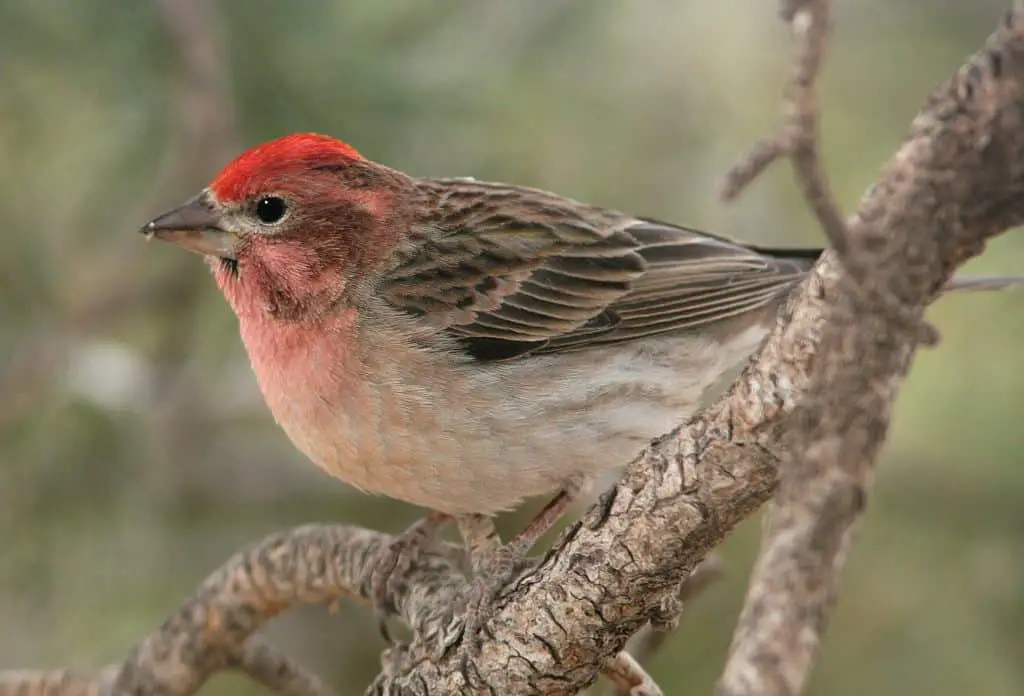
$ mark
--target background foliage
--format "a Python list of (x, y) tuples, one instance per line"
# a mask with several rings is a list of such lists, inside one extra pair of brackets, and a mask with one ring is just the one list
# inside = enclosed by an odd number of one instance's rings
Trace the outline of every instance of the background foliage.
[[(152, 216), (196, 191), (239, 148), (292, 131), (313, 130), (340, 135), (371, 158), (415, 174), (468, 175), (546, 187), (575, 197), (761, 242), (816, 244), (820, 238), (782, 166), (730, 208), (716, 202), (716, 184), (734, 157), (773, 126), (789, 48), (771, 2), (652, 0), (641, 3), (468, 0), (387, 0), (276, 2), (0, 0), (0, 208), (5, 212), (0, 260), (0, 666), (96, 665), (115, 660), (237, 547), (283, 526), (318, 520), (357, 522), (396, 533), (420, 513), (411, 507), (358, 494), (321, 474), (294, 452), (261, 405), (229, 312), (198, 259), (165, 246), (147, 246), (133, 230)], [(943, 299), (930, 315), (945, 337), (940, 348), (920, 354), (900, 403), (895, 428), (811, 694), (1018, 694), (1024, 692), (1024, 482), (1020, 340), (1024, 335), (1023, 292)], [(949, 74), (995, 25), (1003, 0), (911, 0), (895, 3), (838, 1), (835, 38), (825, 77), (825, 158), (837, 193), (848, 211), (899, 142), (931, 86)], [(726, 544), (729, 578), (693, 605), (682, 627), (650, 667), (671, 694), (707, 693), (720, 669), (758, 538), (753, 521)], [(380, 643), (365, 608), (345, 606), (337, 617), (315, 608), (288, 615), (271, 626), (272, 639), (351, 693), (376, 673)], [(1024, 273), (1024, 240), (1009, 234), (968, 271)], [(248, 683), (221, 677), (205, 688), (208, 694), (249, 693)]]

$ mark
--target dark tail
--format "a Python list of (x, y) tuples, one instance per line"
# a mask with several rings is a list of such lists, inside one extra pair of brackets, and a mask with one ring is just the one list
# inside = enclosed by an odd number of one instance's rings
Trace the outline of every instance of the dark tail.
[(764, 255), (793, 262), (800, 268), (805, 271), (809, 271), (825, 251), (821, 248), (791, 248), (763, 247), (752, 245), (746, 245), (751, 249), (756, 252)]
[[(943, 292), (980, 291), (998, 291), (1024, 285), (1024, 276), (955, 276), (943, 288)], [(820, 248), (779, 248), (751, 247), (760, 253), (779, 258), (783, 258), (794, 262), (805, 270), (810, 270), (820, 257), (824, 250)]]
[(955, 276), (949, 280), (943, 288), (943, 292), (976, 291), (995, 291), (1007, 289), (1024, 284), (1024, 277), (1020, 276)]

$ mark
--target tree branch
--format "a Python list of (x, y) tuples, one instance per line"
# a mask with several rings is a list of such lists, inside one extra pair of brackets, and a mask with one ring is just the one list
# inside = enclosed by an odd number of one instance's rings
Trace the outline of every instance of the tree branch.
[[(318, 678), (293, 660), (258, 638), (253, 637), (237, 649), (226, 653), (222, 668), (234, 668), (242, 671), (280, 696), (332, 696), (334, 692)], [(40, 696), (104, 696), (111, 693), (123, 665), (109, 665), (96, 671), (60, 670), (14, 670), (0, 672), (0, 696), (26, 696), (33, 694)]]
[[(827, 328), (822, 334), (807, 393), (795, 411), (787, 434), (780, 490), (719, 689), (720, 694), (800, 694), (811, 669), (838, 590), (840, 573), (850, 547), (853, 524), (863, 509), (874, 463), (888, 430), (892, 406), (919, 339), (923, 308), (957, 263), (980, 250), (985, 238), (1021, 220), (1021, 210), (1007, 210), (998, 199), (1020, 195), (1022, 166), (1021, 85), (1022, 70), (1020, 16), (1010, 15), (988, 45), (935, 94), (881, 180), (869, 193), (849, 227), (850, 246), (861, 256), (850, 264), (871, 269), (872, 294), (859, 292), (860, 279), (840, 277), (842, 292), (830, 306)], [(892, 315), (889, 304), (874, 301), (881, 297), (901, 298), (901, 314)], [(1001, 175), (1008, 178), (986, 195), (980, 185)], [(844, 327), (842, 321), (856, 317), (857, 327)]]
[[(251, 640), (252, 634), (281, 611), (300, 603), (324, 603), (343, 597), (360, 598), (359, 579), (366, 562), (391, 540), (387, 535), (342, 525), (311, 525), (273, 535), (237, 553), (215, 572), (175, 612), (131, 650), (122, 666), (105, 668), (93, 674), (57, 670), (0, 672), (0, 696), (37, 692), (51, 694), (110, 694), (182, 695), (194, 693), (213, 672), (227, 668), (240, 668), (281, 695), (318, 696), (331, 693), (318, 679), (265, 643)], [(411, 571), (407, 592), (398, 598), (398, 608), (412, 627), (423, 631), (464, 580), (450, 560), (462, 550), (446, 544), (437, 551), (423, 554)]]
[[(839, 578), (851, 540), (852, 524), (862, 511), (867, 480), (888, 426), (886, 415), (876, 425), (871, 437), (852, 443), (848, 434), (834, 428), (822, 434), (830, 440), (818, 443), (807, 427), (808, 416), (829, 405), (824, 402), (826, 381), (837, 368), (812, 371), (811, 383), (794, 416), (795, 427), (788, 434), (780, 485), (724, 674), (717, 689), (721, 695), (801, 693), (813, 664), (824, 628), (838, 590)], [(792, 118), (773, 142), (787, 143), (775, 150), (790, 157), (805, 198), (839, 255), (850, 263), (850, 232), (837, 214), (817, 152), (819, 114), (813, 90), (825, 50), (829, 9), (827, 0), (786, 0), (781, 15), (791, 23), (802, 45), (793, 67), (794, 76), (785, 101)], [(741, 164), (728, 178), (732, 184), (746, 185), (765, 168)], [(876, 406), (886, 410), (894, 398), (897, 380), (889, 378), (884, 389), (874, 389)], [(855, 446), (841, 462), (836, 451), (837, 438)], [(826, 334), (818, 348), (819, 354), (830, 337)], [(739, 189), (735, 186), (725, 194), (735, 196)], [(860, 286), (853, 293), (864, 299)], [(914, 346), (913, 336), (905, 344)]]
[[(331, 603), (343, 597), (366, 602), (366, 588), (360, 585), (366, 567), (392, 539), (387, 535), (352, 526), (314, 524), (275, 534), (237, 553), (207, 579), (175, 612), (131, 650), (121, 665), (112, 665), (93, 672), (66, 670), (0, 670), (0, 696), (22, 696), (27, 693), (66, 696), (119, 694), (184, 696), (195, 693), (212, 674), (223, 669), (240, 669), (281, 696), (329, 696), (333, 693), (319, 678), (254, 635), (266, 622), (295, 605)], [(448, 606), (456, 601), (456, 593), (466, 589), (465, 577), (459, 569), (463, 548), (443, 543), (438, 548), (421, 554), (412, 568), (395, 602), (400, 615), (416, 633), (435, 643), (446, 640)], [(626, 653), (610, 657), (600, 670), (635, 696), (661, 696), (661, 691), (645, 671)], [(389, 669), (405, 664), (406, 650), (397, 644), (383, 658)]]

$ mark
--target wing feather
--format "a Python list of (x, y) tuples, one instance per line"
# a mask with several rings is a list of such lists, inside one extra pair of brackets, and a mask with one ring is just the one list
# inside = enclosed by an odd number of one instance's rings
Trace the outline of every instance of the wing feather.
[[(748, 247), (724, 238), (658, 222), (631, 218), (621, 213), (589, 207), (543, 192), (521, 189), (519, 198), (507, 196), (508, 187), (460, 180), (434, 180), (439, 190), (452, 185), (477, 187), (480, 196), (440, 194), (435, 232), (424, 239), (384, 276), (379, 289), (390, 304), (409, 313), (428, 317), (433, 324), (456, 338), (478, 359), (507, 359), (524, 354), (568, 351), (690, 329), (759, 309), (783, 296), (802, 278), (820, 251), (811, 250), (775, 251)], [(502, 207), (481, 205), (479, 199), (490, 200), (498, 187), (504, 196)], [(506, 211), (515, 202), (516, 217)]]

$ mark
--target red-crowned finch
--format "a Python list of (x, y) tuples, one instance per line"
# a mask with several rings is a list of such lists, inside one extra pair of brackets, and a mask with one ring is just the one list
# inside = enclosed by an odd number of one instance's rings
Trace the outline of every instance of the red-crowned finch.
[[(561, 492), (517, 540), (522, 551), (559, 517), (571, 495), (601, 471), (625, 464), (651, 439), (671, 429), (692, 413), (708, 388), (757, 349), (773, 323), (778, 306), (818, 258), (820, 250), (771, 249), (740, 244), (729, 239), (586, 204), (537, 189), (465, 179), (415, 178), (365, 159), (347, 145), (327, 136), (297, 133), (250, 149), (225, 167), (197, 197), (146, 224), (141, 231), (205, 255), (217, 283), (238, 318), (242, 338), (269, 410), (296, 446), (324, 470), (358, 488), (412, 503), (434, 511), (395, 545), (413, 546), (451, 515), (464, 522), (512, 508), (528, 497)], [(999, 286), (1019, 279), (995, 279), (967, 286)]]

